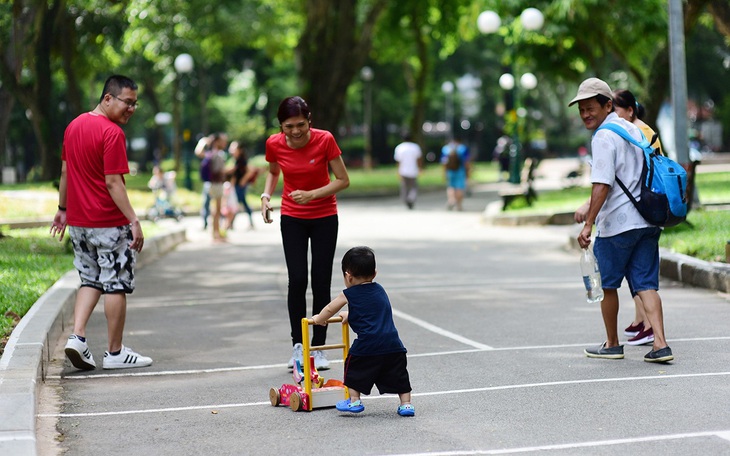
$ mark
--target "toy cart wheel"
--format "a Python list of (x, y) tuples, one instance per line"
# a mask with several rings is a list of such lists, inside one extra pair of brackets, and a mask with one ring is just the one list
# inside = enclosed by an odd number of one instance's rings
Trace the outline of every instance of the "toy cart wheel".
[(280, 405), (280, 395), (278, 389), (271, 387), (269, 393), (269, 397), (271, 405), (275, 407), (279, 405)]
[(294, 411), (298, 411), (302, 410), (303, 401), (300, 393), (298, 392), (294, 392), (290, 397), (290, 408)]

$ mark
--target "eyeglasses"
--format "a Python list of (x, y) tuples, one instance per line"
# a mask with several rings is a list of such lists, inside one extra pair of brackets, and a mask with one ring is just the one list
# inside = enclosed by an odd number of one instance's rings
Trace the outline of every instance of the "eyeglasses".
[(132, 108), (135, 109), (139, 108), (139, 102), (135, 100), (135, 101), (128, 100), (122, 99), (114, 95), (109, 94), (112, 96), (112, 97), (126, 104), (128, 108)]

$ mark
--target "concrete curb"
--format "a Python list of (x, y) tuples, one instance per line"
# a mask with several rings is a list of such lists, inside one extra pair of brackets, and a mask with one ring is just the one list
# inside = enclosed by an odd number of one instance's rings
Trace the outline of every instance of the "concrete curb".
[[(660, 276), (686, 284), (697, 287), (720, 291), (726, 293), (730, 291), (730, 264), (703, 261), (689, 256), (673, 252), (664, 248), (660, 248)], [(577, 242), (577, 231), (575, 236), (570, 236), (568, 240), (568, 244), (570, 248), (578, 251), (580, 247)]]
[[(666, 249), (660, 248), (660, 275), (666, 278), (684, 283), (689, 285), (729, 293), (730, 289), (730, 264), (725, 263), (704, 261), (685, 255), (672, 252)], [(483, 221), (494, 225), (505, 226), (536, 225), (573, 225), (573, 213), (538, 214), (526, 216), (516, 215), (506, 215), (501, 211), (502, 203), (497, 201), (489, 204), (483, 213)], [(568, 249), (580, 250), (577, 240), (577, 230), (574, 236), (570, 236), (568, 240)]]
[[(77, 271), (69, 271), (36, 301), (11, 334), (0, 362), (0, 455), (31, 456), (37, 454), (36, 431), (37, 399), (41, 382), (45, 380), (48, 365), (56, 343), (67, 329), (67, 325), (72, 321), (75, 298), (79, 283)], [(141, 268), (173, 249), (179, 244), (186, 241), (186, 231), (182, 228), (170, 233), (154, 237), (146, 241), (145, 248), (138, 257), (137, 266)]]

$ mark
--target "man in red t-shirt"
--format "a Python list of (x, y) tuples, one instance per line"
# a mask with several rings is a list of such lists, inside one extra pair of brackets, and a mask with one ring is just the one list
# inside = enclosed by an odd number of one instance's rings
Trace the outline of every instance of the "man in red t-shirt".
[(79, 272), (81, 286), (76, 295), (74, 318), (74, 329), (65, 346), (65, 353), (75, 368), (86, 370), (94, 369), (96, 365), (86, 340), (86, 325), (101, 295), (105, 295), (105, 313), (108, 325), (108, 350), (104, 353), (103, 369), (113, 369), (150, 366), (153, 359), (138, 354), (122, 344), (126, 312), (126, 294), (134, 291), (134, 269), (137, 253), (143, 249), (144, 238), (139, 221), (129, 200), (123, 175), (129, 172), (126, 151), (126, 137), (119, 124), (126, 124), (137, 109), (137, 84), (125, 76), (112, 75), (105, 83), (99, 103), (94, 110), (80, 115), (69, 124), (64, 135), (58, 209), (51, 228), (51, 235), (62, 241), (67, 225), (74, 250), (74, 263)]

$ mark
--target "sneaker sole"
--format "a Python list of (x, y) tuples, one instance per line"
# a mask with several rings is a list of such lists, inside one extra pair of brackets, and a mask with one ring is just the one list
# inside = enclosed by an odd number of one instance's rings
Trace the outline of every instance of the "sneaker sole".
[(147, 367), (152, 365), (152, 362), (148, 363), (137, 363), (133, 364), (127, 363), (122, 363), (113, 365), (105, 364), (103, 365), (103, 369), (108, 369), (106, 370), (115, 369), (121, 369), (132, 368)]
[(626, 341), (626, 344), (634, 346), (644, 345), (646, 344), (653, 343), (654, 341), (654, 336), (649, 336), (651, 337), (645, 337), (645, 338), (634, 341), (630, 340)]
[(83, 355), (76, 350), (72, 348), (65, 348), (65, 354), (75, 368), (82, 370), (94, 370), (97, 366), (88, 362), (83, 356)]
[(590, 353), (586, 350), (584, 350), (585, 355), (590, 358), (611, 359), (624, 359), (624, 354), (600, 354)]

